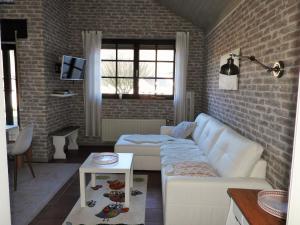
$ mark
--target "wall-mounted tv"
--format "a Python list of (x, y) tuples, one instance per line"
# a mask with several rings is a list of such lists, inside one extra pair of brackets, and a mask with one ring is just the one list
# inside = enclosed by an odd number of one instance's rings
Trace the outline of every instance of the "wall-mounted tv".
[(61, 75), (60, 79), (63, 80), (83, 80), (84, 78), (84, 73), (85, 69), (86, 59), (79, 58), (75, 57), (69, 56), (64, 55), (62, 59), (61, 71)]

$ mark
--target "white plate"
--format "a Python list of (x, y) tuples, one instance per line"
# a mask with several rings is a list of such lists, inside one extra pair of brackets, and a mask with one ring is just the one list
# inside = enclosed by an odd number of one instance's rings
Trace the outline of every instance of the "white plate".
[(99, 153), (94, 155), (93, 158), (93, 162), (94, 162), (98, 164), (104, 165), (106, 164), (110, 164), (114, 163), (118, 161), (118, 154), (114, 153), (106, 152), (102, 153)]

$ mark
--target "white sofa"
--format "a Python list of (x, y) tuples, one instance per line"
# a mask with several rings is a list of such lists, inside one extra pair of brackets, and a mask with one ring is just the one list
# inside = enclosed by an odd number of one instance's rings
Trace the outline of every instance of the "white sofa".
[[(201, 113), (195, 120), (196, 126), (191, 139), (171, 139), (167, 141), (159, 143), (133, 143), (127, 140), (128, 136), (122, 135), (115, 146), (115, 152), (132, 152), (135, 154), (134, 163), (134, 169), (145, 170), (161, 170), (162, 180), (163, 203), (164, 217), (164, 225), (225, 225), (230, 204), (230, 200), (227, 194), (228, 187), (242, 188), (267, 189), (272, 187), (265, 181), (266, 167), (266, 161), (260, 159), (263, 150), (262, 146), (240, 135), (229, 127), (208, 115)], [(211, 165), (218, 173), (220, 177), (206, 177), (176, 176), (169, 174), (169, 169), (174, 164), (185, 161), (205, 162)], [(171, 133), (173, 126), (163, 126), (161, 129), (161, 137), (168, 138)]]
[[(161, 166), (163, 197), (164, 217), (164, 225), (225, 225), (230, 205), (230, 200), (227, 194), (227, 188), (269, 189), (272, 187), (265, 181), (266, 167), (266, 162), (260, 158), (263, 151), (262, 146), (240, 135), (232, 129), (213, 118), (205, 114), (200, 114), (195, 121), (197, 125), (192, 135), (192, 140), (180, 140), (173, 142), (169, 142), (161, 145)], [(221, 177), (203, 177), (177, 176), (169, 175), (168, 170), (169, 166), (182, 161), (193, 161), (206, 162), (215, 168)], [(163, 127), (161, 131), (165, 135), (170, 134), (172, 127)]]

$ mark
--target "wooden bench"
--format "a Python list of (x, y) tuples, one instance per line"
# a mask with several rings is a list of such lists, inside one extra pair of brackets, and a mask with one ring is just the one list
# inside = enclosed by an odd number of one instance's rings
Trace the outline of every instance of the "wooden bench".
[(66, 155), (64, 151), (64, 150), (66, 143), (66, 138), (67, 140), (67, 149), (70, 150), (78, 150), (78, 146), (77, 142), (78, 132), (79, 127), (77, 126), (68, 126), (70, 127), (65, 127), (49, 134), (53, 139), (53, 144), (55, 148), (54, 159), (66, 159)]

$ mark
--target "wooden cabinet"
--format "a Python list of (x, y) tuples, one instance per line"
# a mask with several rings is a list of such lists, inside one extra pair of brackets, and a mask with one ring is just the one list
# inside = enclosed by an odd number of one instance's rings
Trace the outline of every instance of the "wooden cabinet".
[(230, 188), (228, 190), (228, 194), (231, 198), (231, 202), (230, 209), (227, 220), (226, 225), (282, 225), (286, 224), (286, 221), (278, 218), (269, 214), (260, 208), (257, 202), (257, 194), (260, 190), (242, 189), (238, 189)]

